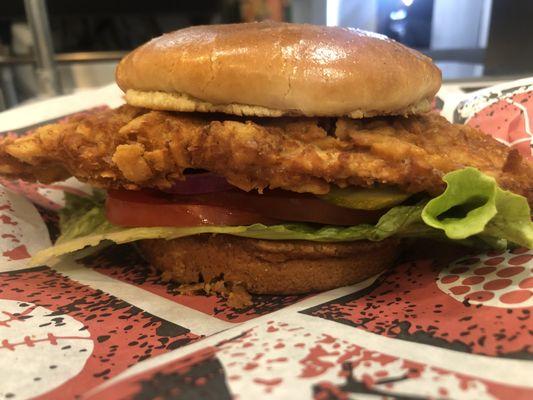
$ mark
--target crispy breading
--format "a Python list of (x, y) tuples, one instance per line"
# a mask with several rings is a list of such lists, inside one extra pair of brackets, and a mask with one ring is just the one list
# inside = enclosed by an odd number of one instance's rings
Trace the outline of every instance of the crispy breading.
[(217, 114), (169, 113), (124, 106), (117, 109), (71, 119), (67, 122), (45, 126), (22, 138), (6, 137), (0, 141), (0, 174), (11, 177), (49, 182), (73, 176), (99, 187), (135, 189), (150, 187), (167, 189), (178, 179), (183, 179), (183, 170), (187, 168), (205, 169), (226, 177), (230, 183), (244, 190), (275, 188), (319, 194), (328, 192), (330, 184), (371, 187), (377, 184), (393, 185), (410, 192), (440, 193), (445, 188), (441, 177), (447, 172), (470, 165), (496, 178), (502, 187), (526, 196), (533, 204), (533, 165), (512, 150), (473, 128), (451, 124), (441, 117), (433, 114), (419, 116), (364, 119), (260, 118), (249, 120)]

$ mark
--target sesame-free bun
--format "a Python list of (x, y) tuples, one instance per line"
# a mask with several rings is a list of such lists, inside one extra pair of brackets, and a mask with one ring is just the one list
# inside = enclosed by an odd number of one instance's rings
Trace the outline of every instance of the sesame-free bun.
[(241, 115), (270, 116), (294, 115), (315, 116), (348, 116), (354, 118), (381, 115), (404, 115), (428, 111), (431, 100), (441, 85), (441, 73), (429, 58), (384, 36), (355, 29), (284, 23), (263, 22), (223, 25), (196, 26), (169, 33), (156, 38), (134, 50), (121, 61), (116, 70), (117, 83), (126, 94), (126, 101), (135, 106), (164, 110), (184, 111), (219, 112)]
[(138, 247), (143, 256), (156, 268), (164, 272), (165, 277), (181, 283), (211, 282), (222, 277), (223, 281), (241, 284), (249, 293), (266, 294), (295, 294), (326, 290), (359, 282), (384, 270), (393, 264), (399, 252), (398, 239), (387, 239), (379, 242), (361, 241), (334, 243), (324, 243), (305, 241), (278, 241), (243, 238), (227, 235), (218, 235), (204, 234), (169, 240), (162, 239), (144, 240), (137, 242)]

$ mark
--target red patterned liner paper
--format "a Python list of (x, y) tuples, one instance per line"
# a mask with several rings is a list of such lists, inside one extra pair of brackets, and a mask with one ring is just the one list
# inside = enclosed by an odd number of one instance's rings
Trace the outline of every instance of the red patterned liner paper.
[[(49, 266), (28, 268), (29, 257), (50, 245), (57, 235), (57, 210), (63, 206), (63, 192), (84, 193), (88, 188), (73, 179), (53, 186), (1, 180), (0, 198), (0, 399), (219, 399), (294, 398), (335, 399), (369, 398), (414, 399), (533, 399), (533, 325), (530, 318), (533, 307), (533, 251), (522, 248), (505, 251), (474, 254), (450, 261), (426, 258), (399, 263), (386, 273), (353, 286), (307, 296), (252, 296), (252, 305), (238, 310), (229, 306), (224, 298), (216, 295), (182, 295), (174, 283), (166, 282), (127, 245), (108, 247), (94, 254), (68, 256)], [(475, 126), (528, 158), (532, 158), (533, 78), (489, 88), (469, 95), (455, 106), (450, 116), (455, 122)], [(439, 98), (437, 107), (451, 109), (445, 98)], [(13, 129), (13, 120), (8, 130), (19, 133), (36, 126)], [(92, 106), (99, 107), (99, 95)]]

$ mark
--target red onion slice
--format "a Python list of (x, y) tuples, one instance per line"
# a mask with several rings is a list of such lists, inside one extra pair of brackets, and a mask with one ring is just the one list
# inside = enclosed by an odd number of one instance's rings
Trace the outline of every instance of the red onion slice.
[(176, 181), (173, 186), (165, 191), (169, 193), (185, 195), (203, 194), (208, 193), (226, 191), (226, 190), (235, 189), (235, 187), (229, 184), (225, 178), (212, 173), (207, 172), (197, 174), (185, 175), (186, 179), (182, 181)]

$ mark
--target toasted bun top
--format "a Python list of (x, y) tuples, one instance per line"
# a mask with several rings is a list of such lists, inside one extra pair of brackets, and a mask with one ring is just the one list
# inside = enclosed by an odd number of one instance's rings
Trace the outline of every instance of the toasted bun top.
[(116, 71), (117, 84), (126, 92), (126, 99), (130, 104), (156, 109), (183, 111), (215, 111), (246, 115), (264, 115), (349, 116), (356, 118), (367, 116), (391, 114), (407, 114), (426, 111), (441, 82), (440, 71), (429, 58), (382, 35), (349, 28), (267, 22), (241, 24), (196, 26), (169, 33), (154, 39), (131, 52), (119, 64)]

